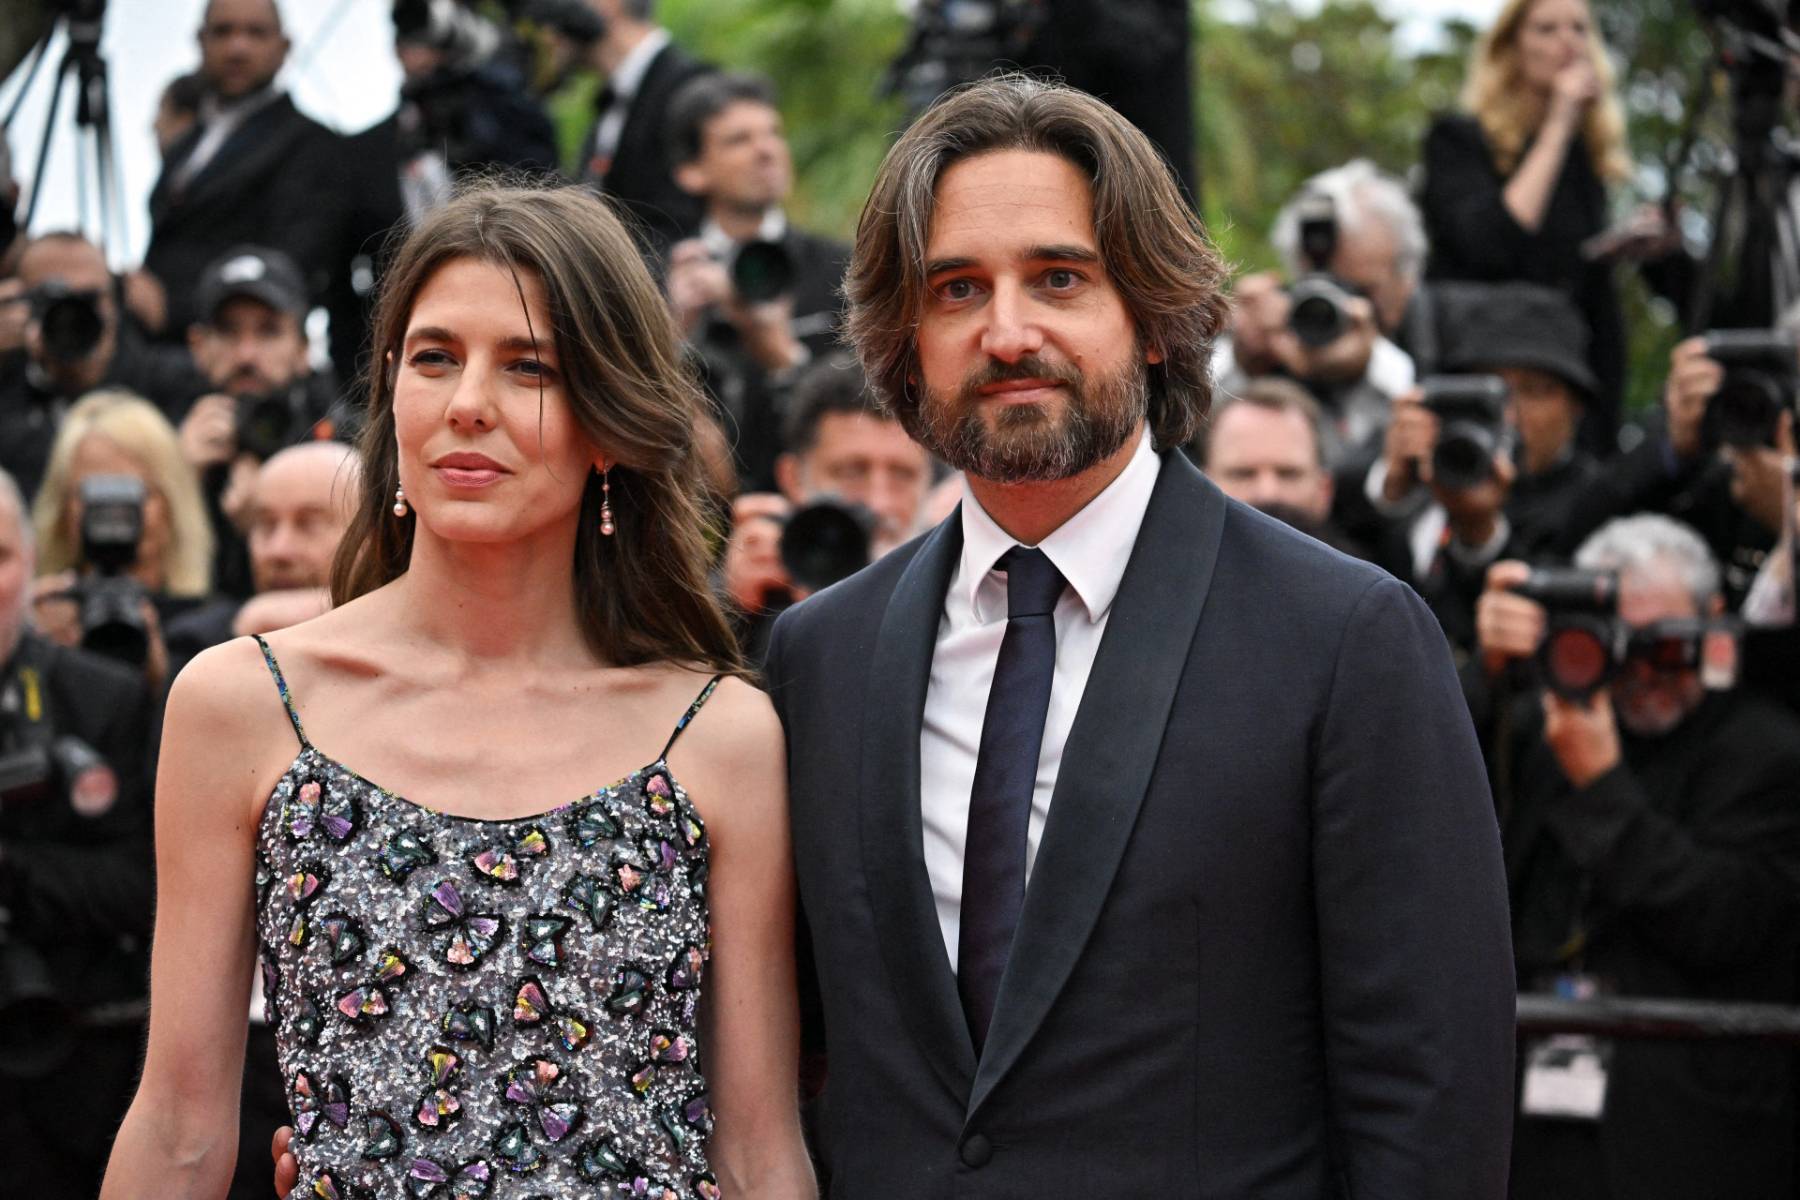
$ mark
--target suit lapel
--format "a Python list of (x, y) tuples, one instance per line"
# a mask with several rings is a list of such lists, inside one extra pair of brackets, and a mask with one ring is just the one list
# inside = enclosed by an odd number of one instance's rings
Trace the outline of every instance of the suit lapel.
[(290, 99), (284, 94), (271, 100), (249, 116), (232, 132), (203, 166), (173, 197), (176, 203), (187, 207), (217, 192), (226, 191), (239, 180), (260, 174), (267, 163), (291, 154), (292, 138), (284, 135), (291, 115), (298, 115)]
[(989, 1035), (969, 1099), (971, 1119), (1035, 1034), (1077, 961), (1110, 890), (1152, 774), (1174, 695), (1184, 671), (1216, 560), (1225, 514), (1225, 498), (1177, 451), (1166, 455), (1070, 732)]
[(935, 1073), (958, 1098), (965, 1096), (975, 1069), (974, 1051), (945, 949), (924, 861), (920, 793), (920, 736), (931, 665), (945, 595), (962, 547), (960, 509), (933, 531), (907, 566), (887, 605), (873, 652), (863, 710), (861, 776), (857, 800), (860, 812), (862, 860), (881, 953), (911, 1031)]

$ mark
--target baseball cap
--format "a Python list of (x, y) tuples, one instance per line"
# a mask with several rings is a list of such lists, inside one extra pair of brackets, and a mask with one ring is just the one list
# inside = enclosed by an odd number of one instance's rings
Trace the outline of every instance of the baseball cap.
[(278, 250), (248, 245), (233, 248), (211, 263), (202, 274), (197, 291), (202, 319), (209, 322), (216, 317), (219, 307), (228, 300), (240, 297), (251, 297), (279, 311), (304, 319), (310, 307), (309, 296), (300, 270), (288, 256)]

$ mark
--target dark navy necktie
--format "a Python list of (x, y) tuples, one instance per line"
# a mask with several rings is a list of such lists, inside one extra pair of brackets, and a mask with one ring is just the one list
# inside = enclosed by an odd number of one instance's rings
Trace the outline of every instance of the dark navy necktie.
[(985, 711), (971, 795), (964, 861), (958, 947), (958, 989), (978, 1052), (984, 1044), (1025, 894), (1027, 835), (1044, 724), (1054, 676), (1056, 644), (1053, 611), (1064, 587), (1064, 579), (1042, 550), (1014, 547), (997, 564), (1007, 576), (1008, 618)]

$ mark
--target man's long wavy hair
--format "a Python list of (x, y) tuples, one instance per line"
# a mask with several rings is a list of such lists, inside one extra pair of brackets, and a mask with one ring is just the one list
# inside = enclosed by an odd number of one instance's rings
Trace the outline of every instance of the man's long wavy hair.
[(1150, 428), (1158, 449), (1186, 444), (1200, 431), (1211, 401), (1210, 347), (1224, 320), (1223, 267), (1166, 162), (1143, 134), (1107, 105), (1080, 91), (1016, 73), (979, 80), (940, 99), (890, 148), (862, 212), (844, 288), (849, 302), (848, 330), (877, 398), (896, 413), (918, 405), (917, 325), (926, 294), (925, 255), (938, 181), (953, 163), (992, 151), (1021, 150), (1057, 155), (1078, 167), (1091, 181), (1097, 251), (1135, 324), (1142, 348), (1161, 352), (1164, 361), (1148, 366)]
[[(1488, 142), (1497, 171), (1509, 177), (1518, 166), (1528, 144), (1541, 125), (1547, 112), (1547, 102), (1524, 84), (1518, 48), (1520, 31), (1536, 0), (1509, 0), (1491, 27), (1476, 43), (1461, 98), (1462, 107), (1476, 118)], [(1600, 90), (1584, 117), (1581, 135), (1595, 173), (1605, 182), (1617, 183), (1630, 177), (1633, 165), (1627, 148), (1625, 123), (1615, 89), (1615, 75), (1596, 27), (1590, 23), (1588, 53)]]
[[(477, 181), (415, 227), (400, 246), (384, 277), (373, 320), (373, 344), (357, 512), (332, 564), (333, 603), (342, 603), (397, 579), (408, 567), (416, 518), (395, 518), (390, 508), (399, 483), (392, 387), (408, 322), (419, 292), (437, 270), (456, 259), (472, 259), (542, 280), (550, 327), (533, 333), (549, 340), (575, 420), (585, 436), (612, 456), (611, 495), (616, 535), (600, 534), (601, 477), (591, 472), (582, 497), (573, 571), (577, 615), (588, 646), (605, 662), (621, 665), (669, 661), (738, 673), (742, 666), (730, 626), (709, 582), (709, 511), (693, 442), (707, 403), (681, 360), (674, 322), (630, 235), (606, 204), (584, 189), (520, 187)], [(493, 296), (495, 304), (524, 304), (522, 290)]]

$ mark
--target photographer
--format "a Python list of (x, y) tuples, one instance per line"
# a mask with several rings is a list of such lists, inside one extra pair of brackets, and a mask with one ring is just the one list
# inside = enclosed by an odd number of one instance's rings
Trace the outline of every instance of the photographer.
[(32, 505), (40, 575), (33, 592), (34, 621), (41, 632), (57, 644), (100, 649), (138, 667), (155, 692), (167, 678), (167, 658), (159, 630), (170, 619), (199, 606), (209, 594), (214, 540), (195, 473), (182, 457), (176, 432), (150, 403), (123, 391), (98, 391), (85, 397), (70, 410), (53, 445), (44, 483)]
[(502, 30), (455, 0), (397, 0), (393, 8), (397, 56), (403, 76), (396, 128), (400, 158), (401, 190), (409, 217), (415, 219), (448, 198), (452, 179), (460, 173), (503, 167), (551, 173), (557, 165), (554, 131), (542, 107), (528, 94), (522, 74), (501, 55)]
[(26, 246), (15, 282), (0, 291), (0, 310), (20, 322), (21, 346), (0, 357), (0, 466), (12, 473), (28, 497), (36, 493), (57, 426), (74, 399), (101, 386), (117, 386), (138, 392), (167, 412), (177, 411), (192, 395), (199, 378), (185, 350), (145, 344), (122, 318), (118, 286), (100, 250), (79, 233), (49, 233), (33, 239)]
[(237, 247), (209, 266), (201, 281), (197, 307), (203, 318), (189, 329), (189, 345), (212, 390), (193, 403), (179, 429), (183, 457), (199, 473), (218, 544), (213, 577), (219, 590), (241, 598), (252, 591), (249, 566), (242, 535), (245, 498), (257, 467), (282, 447), (341, 433), (332, 378), (311, 369), (303, 324), (308, 306), (303, 280), (294, 264), (280, 252), (253, 246)]
[(1696, 528), (1721, 564), (1727, 608), (1737, 610), (1769, 551), (1782, 524), (1783, 462), (1794, 455), (1796, 393), (1800, 388), (1800, 306), (1796, 306), (1773, 331), (1716, 331), (1683, 341), (1674, 348), (1662, 408), (1632, 448), (1606, 463), (1576, 504), (1564, 541), (1571, 544), (1610, 518), (1639, 510), (1662, 511)]
[[(1746, 692), (1706, 690), (1701, 669), (1714, 667), (1704, 622), (1723, 611), (1718, 567), (1695, 533), (1663, 515), (1643, 514), (1606, 524), (1579, 548), (1576, 567), (1602, 575), (1534, 589), (1531, 569), (1517, 561), (1495, 564), (1478, 615), (1482, 656), (1492, 668), (1530, 661), (1552, 637), (1542, 677), (1556, 687), (1523, 698), (1512, 716), (1510, 785), (1499, 796), (1514, 910), (1514, 937), (1521, 990), (1792, 1004), (1800, 997), (1796, 976), (1800, 867), (1800, 725), (1791, 714)], [(1702, 1196), (1786, 1200), (1794, 1194), (1795, 1073), (1793, 1055), (1745, 1042), (1676, 1043), (1558, 1038), (1522, 1046), (1521, 1115), (1515, 1130), (1513, 1194), (1684, 1200)], [(1556, 1085), (1573, 1061), (1600, 1083), (1574, 1095)], [(1533, 591), (1557, 605), (1551, 610), (1520, 593)], [(1569, 610), (1578, 591), (1585, 618)]]
[(1490, 564), (1503, 557), (1539, 560), (1555, 557), (1577, 504), (1596, 478), (1598, 467), (1578, 444), (1578, 429), (1596, 382), (1585, 360), (1585, 337), (1579, 316), (1561, 294), (1532, 285), (1442, 285), (1432, 293), (1444, 338), (1439, 362), (1452, 374), (1430, 376), (1421, 389), (1398, 400), (1380, 458), (1364, 484), (1377, 507), (1414, 513), (1404, 522), (1405, 565), (1461, 655), (1474, 643), (1474, 608)]
[(53, 1198), (96, 1195), (111, 1135), (129, 1102), (141, 1054), (153, 885), (152, 830), (145, 764), (147, 705), (142, 678), (115, 663), (54, 644), (22, 626), (33, 567), (33, 539), (15, 483), (0, 472), (0, 1139), (8, 1196)]
[[(745, 638), (747, 652), (759, 662), (770, 623), (779, 610), (813, 589), (795, 580), (786, 559), (797, 555), (823, 563), (826, 574), (846, 573), (886, 553), (916, 533), (933, 476), (931, 456), (871, 397), (863, 374), (854, 357), (841, 353), (807, 367), (796, 383), (785, 427), (784, 450), (775, 466), (781, 494), (747, 493), (733, 504), (733, 526), (724, 567), (726, 589), (750, 623)], [(835, 500), (861, 508), (855, 519), (871, 521), (861, 546), (828, 544), (806, 547), (806, 526), (799, 528), (800, 544), (787, 537), (783, 523), (797, 510)], [(849, 525), (821, 512), (819, 527), (827, 540)]]
[(771, 86), (758, 76), (708, 73), (685, 85), (671, 103), (668, 125), (677, 185), (706, 205), (697, 235), (671, 247), (666, 286), (679, 325), (705, 364), (707, 381), (734, 438), (744, 487), (760, 491), (773, 484), (773, 461), (780, 448), (776, 381), (833, 345), (840, 322), (839, 285), (848, 255), (847, 246), (791, 227), (782, 208), (792, 186), (792, 160)]
[(1214, 356), (1221, 389), (1236, 392), (1249, 380), (1273, 374), (1294, 378), (1313, 393), (1329, 417), (1327, 457), (1334, 467), (1354, 458), (1387, 425), (1389, 402), (1414, 384), (1414, 362), (1388, 338), (1404, 325), (1426, 250), (1421, 220), (1401, 185), (1362, 159), (1311, 178), (1278, 215), (1270, 237), (1282, 258), (1289, 282), (1272, 272), (1250, 275), (1237, 282), (1230, 338), (1221, 338)]

